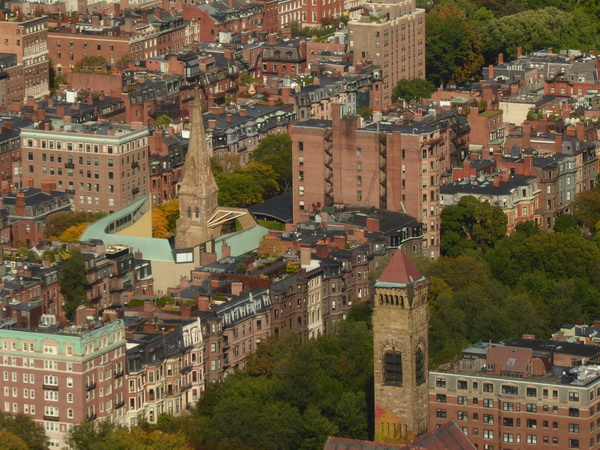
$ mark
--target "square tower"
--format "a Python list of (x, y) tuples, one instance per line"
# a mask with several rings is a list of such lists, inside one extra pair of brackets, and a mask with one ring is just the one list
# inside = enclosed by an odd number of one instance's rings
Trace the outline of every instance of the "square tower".
[(397, 250), (375, 284), (374, 312), (373, 317), (374, 349), (375, 417), (375, 442), (408, 443), (428, 431), (428, 294), (429, 282), (418, 270), (402, 250)]

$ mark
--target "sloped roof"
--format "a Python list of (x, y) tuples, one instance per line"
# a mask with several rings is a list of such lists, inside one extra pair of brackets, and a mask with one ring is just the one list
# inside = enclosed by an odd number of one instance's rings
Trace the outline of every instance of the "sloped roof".
[(402, 286), (413, 283), (425, 278), (423, 276), (409, 258), (404, 251), (399, 249), (394, 254), (385, 269), (376, 282), (376, 286), (381, 287), (389, 287)]

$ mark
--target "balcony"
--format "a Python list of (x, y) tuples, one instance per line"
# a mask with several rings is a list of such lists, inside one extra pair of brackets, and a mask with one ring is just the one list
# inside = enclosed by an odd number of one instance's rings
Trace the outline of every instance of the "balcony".
[(180, 373), (183, 375), (188, 373), (192, 370), (192, 366), (191, 364), (184, 367), (180, 370)]
[(73, 162), (66, 162), (65, 164), (65, 168), (68, 169), (74, 169), (75, 166)]
[(43, 384), (43, 389), (48, 390), (52, 390), (56, 391), (60, 388), (59, 387), (58, 385), (53, 385)]
[(122, 401), (118, 403), (115, 405), (115, 409), (119, 409), (123, 407), (124, 407), (125, 403), (123, 399)]
[(123, 376), (124, 375), (124, 371), (122, 370), (118, 372), (115, 372), (114, 374), (114, 378), (117, 379)]
[(97, 416), (96, 413), (92, 413), (92, 414), (87, 416), (86, 419), (87, 421), (91, 421), (95, 420)]
[(87, 390), (85, 391), (90, 391), (96, 388), (96, 384), (94, 381), (93, 383), (87, 384), (86, 385), (85, 389)]
[(59, 416), (55, 416), (43, 415), (43, 419), (49, 421), (59, 421)]

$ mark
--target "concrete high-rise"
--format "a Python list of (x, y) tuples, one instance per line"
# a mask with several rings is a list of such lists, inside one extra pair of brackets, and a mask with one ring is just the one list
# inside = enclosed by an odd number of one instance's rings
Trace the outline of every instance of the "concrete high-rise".
[(416, 8), (416, 0), (374, 0), (368, 4), (372, 9), (369, 14), (361, 16), (359, 20), (349, 22), (348, 26), (349, 34), (349, 49), (353, 52), (355, 61), (368, 60), (382, 69), (384, 80), (383, 106), (390, 105), (392, 101), (392, 91), (400, 79), (425, 78), (425, 10)]

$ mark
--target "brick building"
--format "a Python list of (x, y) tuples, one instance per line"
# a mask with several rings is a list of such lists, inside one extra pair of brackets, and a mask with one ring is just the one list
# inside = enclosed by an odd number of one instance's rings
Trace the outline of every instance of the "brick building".
[(478, 344), (464, 350), (455, 369), (448, 372), (429, 372), (429, 414), (432, 428), (441, 426), (452, 419), (478, 448), (517, 449), (529, 447), (542, 449), (559, 448), (572, 448), (587, 449), (596, 448), (600, 442), (598, 427), (600, 377), (596, 363), (600, 354), (599, 348), (595, 346), (531, 339), (516, 339), (500, 345)]
[(373, 9), (361, 16), (359, 20), (348, 22), (349, 42), (349, 50), (353, 52), (355, 61), (368, 60), (383, 70), (383, 107), (392, 104), (392, 91), (400, 79), (425, 78), (425, 10), (416, 8), (416, 0), (380, 0), (369, 4)]
[(42, 17), (26, 17), (20, 20), (8, 20), (0, 22), (0, 35), (4, 41), (3, 52), (15, 54), (17, 59), (17, 65), (8, 69), (7, 98), (17, 98), (17, 93), (22, 101), (30, 96), (37, 98), (49, 94), (49, 61), (50, 55), (48, 49), (48, 17)]
[(3, 389), (0, 393), (0, 406), (5, 413), (24, 414), (43, 426), (49, 438), (51, 447), (63, 447), (66, 433), (71, 427), (86, 420), (107, 419), (118, 424), (123, 422), (124, 415), (123, 402), (125, 389), (121, 375), (126, 367), (126, 348), (125, 331), (121, 320), (103, 326), (79, 328), (74, 327), (59, 331), (51, 326), (36, 331), (0, 329), (0, 338), (2, 345), (0, 365), (3, 373)]
[(79, 211), (95, 211), (112, 212), (120, 209), (141, 198), (148, 193), (148, 130), (144, 128), (135, 129), (127, 125), (89, 122), (84, 124), (75, 124), (56, 119), (52, 119), (21, 129), (22, 163), (23, 176), (33, 179), (33, 187), (39, 187), (42, 180), (53, 180), (57, 186), (57, 190), (69, 192), (73, 197), (73, 209)]
[(326, 207), (346, 205), (366, 205), (394, 211), (404, 211), (423, 223), (423, 248), (430, 257), (437, 257), (439, 253), (439, 191), (443, 176), (449, 173), (450, 167), (457, 158), (456, 138), (460, 138), (469, 130), (464, 117), (452, 112), (443, 112), (439, 115), (424, 116), (410, 124), (383, 122), (362, 126), (362, 120), (355, 116), (345, 116), (342, 105), (333, 105), (333, 121), (309, 120), (292, 127), (294, 196), (293, 207), (295, 222), (307, 221), (311, 215)]

